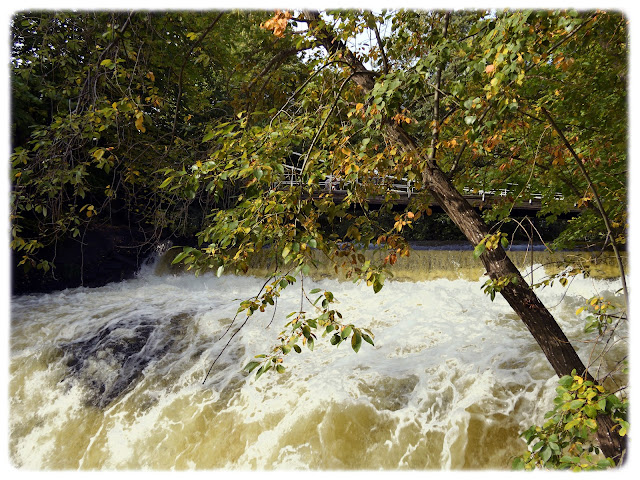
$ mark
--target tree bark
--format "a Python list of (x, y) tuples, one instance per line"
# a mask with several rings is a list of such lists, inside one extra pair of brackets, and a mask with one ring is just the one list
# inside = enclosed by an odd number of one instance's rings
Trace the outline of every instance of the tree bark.
[[(486, 250), (480, 257), (489, 277), (494, 280), (507, 277), (516, 279), (515, 283), (510, 283), (501, 290), (501, 294), (524, 323), (540, 347), (556, 373), (559, 377), (570, 374), (575, 369), (578, 374), (593, 380), (577, 353), (554, 318), (527, 283), (501, 247), (499, 246), (494, 250)], [(421, 161), (425, 166), (423, 172), (423, 184), (434, 199), (457, 226), (474, 247), (489, 233), (489, 228), (478, 213), (454, 187), (436, 163), (434, 158), (425, 158), (419, 151), (413, 138), (408, 135), (401, 126), (386, 118), (383, 122), (383, 127), (387, 136), (394, 144)], [(315, 33), (319, 43), (332, 55), (339, 54), (352, 70), (352, 80), (367, 93), (373, 89), (375, 80), (373, 72), (369, 72), (354, 54), (326, 28), (320, 28)], [(625, 446), (625, 439), (612, 430), (613, 424), (611, 418), (602, 415), (597, 418), (598, 424), (598, 438), (602, 452), (618, 463), (621, 459)], [(312, 27), (320, 18), (318, 12), (304, 12)]]

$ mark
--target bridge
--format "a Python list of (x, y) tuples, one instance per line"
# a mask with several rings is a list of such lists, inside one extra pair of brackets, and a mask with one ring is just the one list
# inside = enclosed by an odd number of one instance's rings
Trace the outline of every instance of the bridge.
[[(510, 195), (517, 195), (517, 184), (510, 183), (508, 188), (490, 190), (463, 188), (463, 196), (473, 207), (482, 208), (488, 208), (494, 203)], [(387, 175), (386, 177), (374, 177), (373, 182), (379, 184), (386, 184), (389, 191), (399, 195), (392, 203), (400, 205), (407, 205), (412, 197), (420, 192), (414, 186), (414, 182), (405, 178), (399, 179)], [(348, 192), (345, 188), (351, 182), (345, 182), (333, 175), (327, 175), (320, 184), (321, 188), (317, 194), (331, 194), (335, 200), (341, 200), (345, 198)], [(288, 189), (303, 184), (300, 168), (285, 164), (285, 171), (282, 179), (273, 185), (273, 189)], [(542, 209), (542, 194), (527, 192), (527, 198), (514, 204), (514, 209), (536, 211)], [(382, 196), (372, 196), (367, 199), (368, 204), (382, 204), (386, 199)], [(553, 198), (560, 200), (564, 198), (562, 194), (558, 193)], [(581, 211), (575, 205), (570, 211), (575, 213)], [(434, 201), (433, 205), (437, 205)]]

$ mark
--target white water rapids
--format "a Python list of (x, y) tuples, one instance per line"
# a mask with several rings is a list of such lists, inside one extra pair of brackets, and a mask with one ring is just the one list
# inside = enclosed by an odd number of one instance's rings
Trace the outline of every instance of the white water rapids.
[[(82, 288), (11, 298), (9, 457), (15, 466), (30, 469), (450, 469), (509, 468), (512, 457), (521, 453), (526, 445), (517, 435), (550, 410), (557, 379), (533, 338), (499, 295), (493, 303), (480, 289), (484, 280), (438, 278), (419, 282), (389, 281), (377, 295), (367, 286), (328, 279), (304, 280), (305, 289), (320, 288), (333, 291), (345, 322), (374, 331), (375, 347), (365, 343), (356, 355), (347, 342), (336, 347), (319, 337), (314, 351), (292, 352), (285, 357), (286, 374), (267, 373), (258, 380), (240, 370), (254, 355), (270, 351), (289, 314), (300, 307), (300, 281), (285, 290), (270, 328), (273, 311), (255, 314), (229, 345), (203, 386), (205, 372), (242, 320), (243, 313), (223, 337), (241, 301), (256, 294), (264, 282), (262, 278), (230, 276), (157, 275), (149, 268), (135, 279), (94, 289)], [(575, 278), (567, 292), (558, 284), (538, 291), (586, 363), (592, 350), (575, 310), (596, 293), (614, 298), (619, 281)]]

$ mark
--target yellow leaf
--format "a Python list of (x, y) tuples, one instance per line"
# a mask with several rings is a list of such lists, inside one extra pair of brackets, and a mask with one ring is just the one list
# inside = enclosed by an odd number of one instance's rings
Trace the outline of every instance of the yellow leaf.
[(135, 125), (138, 131), (144, 133), (146, 130), (143, 124), (144, 122), (144, 115), (141, 111), (136, 114), (136, 118)]
[(275, 15), (270, 19), (261, 24), (260, 27), (268, 30), (272, 30), (274, 35), (278, 37), (284, 37), (284, 32), (286, 28), (288, 20), (293, 16), (289, 11), (276, 10)]
[(357, 111), (362, 110), (360, 109), (364, 108), (364, 104), (362, 103), (357, 103), (355, 109)]

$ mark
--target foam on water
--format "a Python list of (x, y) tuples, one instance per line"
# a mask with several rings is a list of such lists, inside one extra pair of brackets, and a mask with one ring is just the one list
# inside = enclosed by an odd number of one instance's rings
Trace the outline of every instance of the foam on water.
[[(375, 348), (365, 343), (356, 355), (348, 345), (332, 346), (327, 339), (316, 342), (316, 350), (286, 356), (287, 373), (265, 375), (257, 381), (240, 370), (255, 354), (266, 352), (274, 345), (288, 313), (300, 307), (299, 283), (288, 289), (278, 303), (276, 319), (268, 329), (273, 312), (256, 313), (234, 339), (202, 386), (205, 372), (242, 320), (238, 318), (224, 336), (241, 300), (256, 295), (264, 279), (230, 276), (153, 275), (150, 269), (136, 279), (95, 289), (81, 288), (43, 295), (17, 297), (12, 300), (10, 454), (16, 466), (39, 469), (98, 468), (204, 469), (213, 468), (411, 469), (508, 468), (511, 458), (526, 446), (517, 434), (542, 417), (554, 395), (555, 375), (533, 339), (500, 297), (492, 303), (480, 288), (484, 280), (438, 279), (420, 282), (390, 282), (376, 295), (365, 285), (340, 282), (331, 279), (305, 280), (307, 290), (316, 287), (333, 291), (345, 320), (375, 332)], [(568, 294), (558, 285), (539, 292), (571, 339), (584, 337), (573, 311), (597, 291), (611, 296), (620, 287), (616, 281), (574, 279)], [(574, 344), (585, 361), (592, 347), (580, 341)]]

